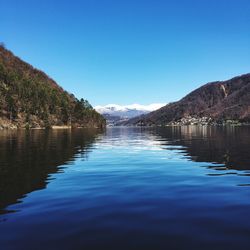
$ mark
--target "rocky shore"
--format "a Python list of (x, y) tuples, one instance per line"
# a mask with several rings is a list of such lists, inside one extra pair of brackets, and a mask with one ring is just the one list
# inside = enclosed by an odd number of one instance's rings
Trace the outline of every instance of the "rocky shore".
[(76, 123), (71, 125), (59, 124), (55, 123), (49, 126), (41, 122), (37, 122), (33, 121), (32, 123), (26, 123), (18, 120), (14, 122), (7, 119), (0, 118), (0, 130), (4, 130), (9, 129), (9, 130), (22, 129), (62, 129), (81, 128), (105, 128), (106, 124), (98, 123), (91, 121), (88, 122), (83, 124), (78, 124)]

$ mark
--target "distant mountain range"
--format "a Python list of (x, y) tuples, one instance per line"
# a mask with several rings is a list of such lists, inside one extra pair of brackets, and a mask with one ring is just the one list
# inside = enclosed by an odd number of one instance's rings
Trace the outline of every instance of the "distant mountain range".
[(110, 104), (103, 106), (99, 106), (93, 107), (96, 111), (104, 116), (109, 124), (117, 124), (117, 123), (126, 121), (134, 117), (141, 116), (139, 115), (147, 114), (162, 107), (166, 105), (167, 104), (159, 103), (152, 103), (154, 104), (146, 105), (135, 104), (129, 105), (123, 105), (125, 106), (114, 104)]
[(153, 126), (156, 125), (177, 125), (200, 124), (204, 124), (243, 123), (250, 123), (250, 74), (246, 74), (226, 81), (219, 81), (206, 84), (192, 92), (179, 101), (167, 104), (167, 105), (157, 110), (144, 115), (129, 119), (121, 124), (125, 125)]
[(168, 125), (209, 124), (220, 124), (231, 123), (235, 124), (246, 123), (250, 123), (250, 74), (239, 76), (226, 81), (218, 81), (206, 84), (192, 92), (179, 101), (167, 104), (157, 103), (146, 105), (135, 104), (122, 106), (121, 105), (111, 104), (104, 106), (97, 106), (93, 109), (86, 99), (79, 100), (73, 95), (64, 90), (52, 79), (43, 72), (36, 69), (16, 56), (2, 45), (0, 45), (0, 128), (41, 128), (57, 126), (88, 127), (104, 127), (106, 123), (105, 117), (109, 125), (163, 126)]

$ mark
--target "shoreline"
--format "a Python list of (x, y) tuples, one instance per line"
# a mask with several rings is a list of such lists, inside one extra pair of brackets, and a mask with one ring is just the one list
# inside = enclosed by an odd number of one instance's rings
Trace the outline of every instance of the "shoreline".
[(125, 127), (129, 128), (133, 127), (140, 128), (154, 128), (160, 127), (158, 128), (171, 127), (186, 127), (190, 126), (197, 127), (239, 127), (250, 126), (250, 123), (238, 123), (240, 122), (230, 123), (225, 122), (223, 123), (212, 123), (208, 124), (200, 123), (192, 124), (188, 124), (176, 122), (177, 123), (172, 123), (159, 125), (155, 124), (147, 125), (119, 125), (98, 127), (96, 126), (82, 126), (56, 125), (47, 128), (45, 127), (29, 127), (12, 125), (8, 126), (4, 125), (0, 125), (0, 131), (13, 130), (61, 130), (65, 129), (69, 130), (74, 129), (101, 129), (117, 127)]
[(0, 125), (0, 131), (9, 130), (55, 130), (68, 129), (66, 130), (73, 129), (83, 129), (81, 128), (90, 129), (102, 129), (106, 127), (100, 128), (102, 127), (90, 127), (70, 126), (62, 125), (64, 126), (57, 126), (59, 125), (52, 126), (48, 128), (44, 127), (32, 127), (28, 128), (24, 127), (10, 126), (9, 127), (5, 126), (4, 127)]

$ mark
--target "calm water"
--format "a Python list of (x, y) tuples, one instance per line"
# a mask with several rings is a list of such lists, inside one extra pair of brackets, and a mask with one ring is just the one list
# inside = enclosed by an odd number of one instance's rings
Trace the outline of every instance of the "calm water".
[(90, 130), (26, 131), (0, 131), (0, 249), (123, 249), (221, 249), (249, 249), (250, 241), (250, 127), (224, 128), (172, 127), (163, 129), (111, 128), (104, 132)]

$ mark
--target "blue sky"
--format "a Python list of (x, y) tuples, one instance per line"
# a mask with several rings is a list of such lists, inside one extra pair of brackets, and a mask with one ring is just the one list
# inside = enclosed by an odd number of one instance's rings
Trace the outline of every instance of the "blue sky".
[(68, 1), (34, 0), (0, 0), (0, 40), (17, 55), (34, 66), (44, 71), (68, 91), (79, 97), (87, 98), (93, 105), (102, 105), (110, 103), (125, 104), (136, 103), (147, 104), (157, 102), (168, 102), (177, 100), (195, 88), (207, 82), (227, 79), (234, 76), (250, 72), (250, 0), (244, 0), (128, 0), (72, 0)]

